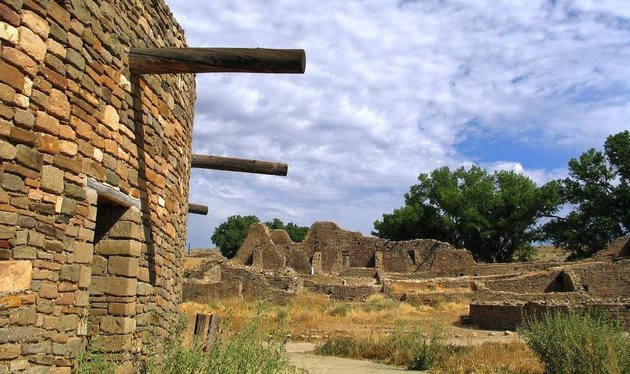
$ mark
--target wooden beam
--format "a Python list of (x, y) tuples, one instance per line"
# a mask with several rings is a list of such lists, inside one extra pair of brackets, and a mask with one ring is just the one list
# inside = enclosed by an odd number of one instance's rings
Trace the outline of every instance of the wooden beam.
[(284, 163), (279, 163), (255, 160), (251, 160), (207, 155), (193, 154), (191, 167), (218, 170), (241, 172), (282, 176), (286, 176), (288, 172), (288, 165)]
[(209, 207), (204, 205), (196, 204), (189, 203), (188, 208), (188, 214), (192, 214), (207, 215), (209, 210), (208, 208)]
[(97, 192), (98, 198), (109, 201), (115, 204), (128, 208), (134, 207), (141, 210), (141, 203), (139, 199), (132, 197), (109, 185), (102, 183), (88, 177), (87, 182), (87, 186), (93, 189)]
[(129, 52), (129, 68), (132, 73), (143, 74), (192, 73), (219, 72), (279, 73), (292, 73), (303, 74), (305, 71), (306, 57), (303, 49), (223, 48), (131, 48)]

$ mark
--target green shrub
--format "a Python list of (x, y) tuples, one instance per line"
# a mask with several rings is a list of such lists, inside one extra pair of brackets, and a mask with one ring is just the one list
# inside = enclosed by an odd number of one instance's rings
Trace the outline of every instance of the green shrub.
[(260, 374), (291, 373), (285, 348), (286, 344), (286, 332), (279, 325), (270, 323), (259, 315), (248, 324), (236, 332), (228, 323), (224, 323), (222, 332), (218, 339), (209, 352), (204, 352), (201, 345), (196, 341), (189, 347), (183, 346), (181, 338), (186, 326), (186, 321), (182, 318), (174, 327), (165, 342), (163, 356), (151, 360), (147, 368), (147, 374), (212, 373), (229, 373)]
[(80, 353), (77, 357), (77, 374), (113, 374), (117, 368), (117, 363), (110, 361), (106, 361), (103, 357), (100, 344), (98, 341), (98, 337), (94, 337), (89, 342), (85, 350)]
[(346, 304), (340, 304), (336, 306), (335, 306), (331, 312), (330, 313), (331, 316), (346, 316), (349, 311), (350, 311), (350, 307)]
[(538, 355), (545, 365), (546, 372), (550, 374), (585, 374), (595, 373), (618, 374), (630, 373), (630, 347), (629, 338), (623, 334), (619, 326), (604, 314), (593, 310), (588, 311), (550, 314), (541, 319), (531, 319), (526, 322), (520, 332), (533, 351)]
[(362, 309), (367, 312), (376, 312), (386, 310), (391, 310), (397, 308), (400, 303), (397, 301), (390, 299), (386, 297), (381, 294), (371, 294), (361, 306)]

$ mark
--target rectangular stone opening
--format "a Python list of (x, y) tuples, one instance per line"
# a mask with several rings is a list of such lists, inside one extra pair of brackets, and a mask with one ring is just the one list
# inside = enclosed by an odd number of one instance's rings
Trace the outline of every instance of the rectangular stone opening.
[(92, 262), (92, 270), (89, 299), (88, 338), (97, 341), (96, 345), (103, 351), (111, 355), (112, 359), (124, 361), (131, 359), (131, 349), (136, 343), (136, 335), (137, 280), (141, 250), (141, 232), (137, 217), (139, 213), (132, 207), (120, 205), (115, 201), (99, 194), (97, 202), (96, 222), (94, 232), (94, 252)]

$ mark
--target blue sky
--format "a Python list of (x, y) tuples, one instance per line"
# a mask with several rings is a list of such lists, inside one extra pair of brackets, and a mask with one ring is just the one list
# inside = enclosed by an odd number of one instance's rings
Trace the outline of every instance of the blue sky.
[(373, 221), (403, 204), (403, 194), (415, 183), (418, 174), (446, 165), (456, 167), (473, 163), (492, 170), (507, 169), (524, 173), (539, 183), (567, 175), (566, 162), (590, 147), (601, 147), (606, 136), (630, 128), (630, 68), (630, 1), (440, 0), (341, 0), (319, 1), (285, 0), (254, 1), (236, 0), (165, 0), (184, 29), (190, 47), (236, 47), (305, 48), (308, 57), (305, 75), (206, 74), (197, 76), (198, 93), (193, 140), (194, 152), (199, 153), (285, 162), (290, 165), (287, 178), (193, 169), (190, 200), (210, 206), (210, 215), (189, 217), (188, 239), (193, 247), (209, 246), (212, 230), (229, 216), (254, 214), (263, 220), (280, 219), (307, 226), (318, 220), (333, 220), (344, 228), (369, 234)]

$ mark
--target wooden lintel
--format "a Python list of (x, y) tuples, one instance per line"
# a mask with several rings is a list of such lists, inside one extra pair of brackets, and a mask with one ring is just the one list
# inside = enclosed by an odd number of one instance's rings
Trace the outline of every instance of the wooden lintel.
[(305, 70), (306, 58), (304, 49), (274, 49), (252, 48), (131, 48), (129, 52), (129, 65), (131, 73), (143, 74), (194, 73), (217, 72), (281, 73), (288, 73), (303, 74)]
[(189, 203), (188, 208), (188, 214), (192, 214), (207, 215), (209, 210), (208, 206), (197, 204), (195, 204)]
[(205, 155), (193, 154), (191, 167), (208, 169), (250, 173), (286, 176), (288, 172), (288, 165), (284, 163), (280, 163), (263, 161)]

